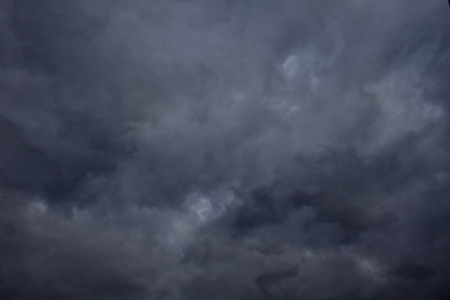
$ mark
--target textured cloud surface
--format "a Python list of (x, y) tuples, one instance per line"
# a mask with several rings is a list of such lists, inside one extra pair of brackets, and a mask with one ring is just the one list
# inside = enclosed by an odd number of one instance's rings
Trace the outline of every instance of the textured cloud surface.
[(4, 0), (0, 6), (0, 299), (171, 299), (175, 300), (230, 299), (450, 299), (450, 146), (448, 129), (450, 108), (450, 11), (445, 0), (318, 1), (262, 0), (48, 1)]

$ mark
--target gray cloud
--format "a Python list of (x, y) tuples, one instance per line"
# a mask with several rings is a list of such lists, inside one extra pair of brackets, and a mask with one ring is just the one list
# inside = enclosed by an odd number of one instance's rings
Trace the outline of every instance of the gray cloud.
[(3, 1), (0, 8), (0, 299), (431, 299), (448, 299), (450, 271), (449, 204), (448, 81), (450, 74), (448, 48), (450, 42), (448, 6), (444, 1), (304, 1), (138, 1)]

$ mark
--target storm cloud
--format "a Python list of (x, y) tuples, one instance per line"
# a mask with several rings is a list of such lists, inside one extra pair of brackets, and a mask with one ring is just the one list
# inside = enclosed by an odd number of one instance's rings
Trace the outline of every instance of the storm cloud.
[(263, 0), (46, 1), (4, 0), (0, 4), (0, 299), (171, 299), (175, 300), (230, 299), (450, 299), (450, 144), (449, 140), (450, 12), (446, 0), (315, 1)]

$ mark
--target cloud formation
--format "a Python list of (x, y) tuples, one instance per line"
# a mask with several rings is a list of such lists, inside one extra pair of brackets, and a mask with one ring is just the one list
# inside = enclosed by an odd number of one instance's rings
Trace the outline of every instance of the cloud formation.
[(14, 0), (0, 3), (0, 299), (6, 299), (332, 299), (448, 299), (450, 274), (450, 176), (448, 131), (450, 59), (449, 9), (445, 0), (326, 1), (208, 0), (104, 1), (36, 1)]

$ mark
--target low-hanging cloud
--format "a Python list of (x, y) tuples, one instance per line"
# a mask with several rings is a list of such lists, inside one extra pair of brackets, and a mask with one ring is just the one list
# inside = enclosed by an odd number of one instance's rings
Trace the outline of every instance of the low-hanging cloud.
[(402, 299), (447, 299), (450, 295), (449, 182), (448, 101), (450, 26), (446, 1), (289, 1), (176, 0), (172, 1), (15, 1), (2, 1), (0, 9), (0, 299)]

